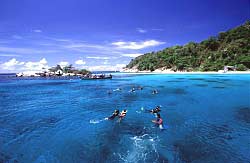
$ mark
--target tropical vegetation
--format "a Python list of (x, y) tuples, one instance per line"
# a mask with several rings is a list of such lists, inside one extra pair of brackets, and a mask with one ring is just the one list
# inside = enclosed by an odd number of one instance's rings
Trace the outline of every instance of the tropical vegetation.
[(54, 73), (58, 71), (59, 70), (61, 70), (63, 74), (64, 73), (68, 73), (79, 74), (83, 75), (91, 73), (91, 72), (85, 69), (76, 69), (75, 66), (74, 68), (72, 64), (69, 65), (64, 67), (59, 66), (61, 65), (54, 66), (56, 67), (52, 67), (48, 70), (51, 72), (55, 72)]
[(202, 41), (199, 43), (194, 42), (190, 42), (183, 46), (175, 46), (166, 48), (160, 51), (148, 53), (137, 57), (130, 62), (125, 68), (132, 69), (137, 69), (141, 71), (148, 70), (153, 71), (157, 69), (162, 68), (171, 69), (175, 71), (217, 71), (222, 69), (226, 66), (235, 66), (237, 70), (242, 71), (246, 70), (250, 68), (250, 22), (248, 21), (242, 25), (232, 29), (225, 32), (220, 32), (217, 36), (208, 38), (207, 40)]

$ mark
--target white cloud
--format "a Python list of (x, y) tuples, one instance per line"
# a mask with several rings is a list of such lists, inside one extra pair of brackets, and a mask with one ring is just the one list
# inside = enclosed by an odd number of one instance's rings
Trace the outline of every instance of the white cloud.
[(120, 70), (126, 66), (126, 64), (116, 64), (115, 67), (117, 70)]
[(110, 59), (110, 57), (106, 57), (96, 56), (89, 56), (85, 58), (92, 59), (96, 59), (105, 60)]
[(21, 55), (13, 54), (0, 54), (0, 57), (19, 57)]
[(17, 39), (22, 39), (24, 37), (17, 35), (13, 35), (12, 38)]
[(149, 47), (161, 45), (166, 43), (165, 42), (161, 42), (156, 40), (146, 40), (148, 41), (134, 42), (122, 42), (124, 41), (113, 42), (112, 45), (114, 45), (118, 48), (125, 49), (141, 49)]
[(47, 64), (47, 60), (44, 58), (37, 62), (30, 62), (32, 61), (25, 62), (21, 62), (17, 60), (14, 58), (12, 58), (12, 59), (2, 64), (0, 68), (3, 70), (14, 71), (18, 72), (19, 71), (39, 71), (43, 70), (43, 68), (47, 69), (49, 68)]
[(164, 29), (158, 28), (154, 28), (151, 30), (156, 31), (164, 31)]
[(113, 66), (107, 65), (92, 66), (87, 66), (83, 68), (90, 70), (91, 71), (119, 71), (123, 69), (121, 68), (123, 68), (127, 65), (125, 64), (117, 64)]
[(140, 28), (135, 29), (140, 33), (146, 33), (147, 31), (147, 30)]
[(82, 60), (79, 60), (75, 61), (75, 64), (79, 65), (83, 65), (87, 63), (86, 62)]
[(33, 32), (40, 33), (43, 31), (39, 29), (35, 29), (34, 31), (33, 29)]
[(43, 65), (47, 64), (47, 60), (44, 58), (38, 62), (41, 64), (45, 64)]
[(82, 43), (72, 43), (74, 44), (63, 46), (66, 48), (74, 48), (72, 49), (77, 48), (90, 48), (101, 49), (105, 49), (105, 47), (101, 45), (90, 44)]
[(6, 53), (11, 53), (24, 54), (28, 54), (43, 53), (54, 53), (59, 51), (57, 50), (40, 50), (28, 48), (20, 48), (10, 47), (0, 46), (0, 51)]
[(109, 60), (104, 60), (103, 64), (107, 65), (108, 63), (109, 65)]
[(17, 61), (15, 58), (12, 58), (12, 59), (2, 64), (1, 65), (1, 69), (6, 70), (15, 70), (17, 66), (24, 65), (24, 62)]
[(32, 62), (30, 61), (25, 63), (24, 65), (25, 66), (21, 68), (22, 70), (27, 71), (40, 71), (44, 69), (44, 68), (47, 69), (49, 68), (47, 64), (47, 60), (44, 58), (39, 61), (37, 62)]
[(63, 61), (62, 61), (58, 63), (61, 67), (64, 67), (69, 65), (69, 62)]
[(122, 54), (122, 56), (134, 58), (139, 56), (144, 54), (138, 53), (132, 53), (130, 54)]

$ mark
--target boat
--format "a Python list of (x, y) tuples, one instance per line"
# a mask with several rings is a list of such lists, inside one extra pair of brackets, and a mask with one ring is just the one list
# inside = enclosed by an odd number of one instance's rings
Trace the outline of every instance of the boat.
[(80, 78), (83, 80), (97, 80), (108, 79), (112, 79), (112, 75), (111, 74), (109, 75), (105, 75), (103, 74), (99, 75), (95, 75), (91, 74), (93, 75), (86, 75)]

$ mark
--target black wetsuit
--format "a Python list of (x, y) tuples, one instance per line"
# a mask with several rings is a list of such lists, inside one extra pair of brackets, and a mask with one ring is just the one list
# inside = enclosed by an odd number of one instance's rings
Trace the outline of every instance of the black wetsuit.
[(149, 112), (156, 113), (160, 112), (160, 109), (154, 109)]
[(114, 113), (109, 117), (108, 118), (109, 120), (113, 120), (115, 117), (119, 115), (119, 112), (115, 113)]

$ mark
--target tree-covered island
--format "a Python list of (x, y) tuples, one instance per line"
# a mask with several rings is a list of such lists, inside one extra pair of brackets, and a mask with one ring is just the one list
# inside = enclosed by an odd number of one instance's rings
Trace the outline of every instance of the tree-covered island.
[(183, 46), (177, 46), (169, 47), (160, 51), (148, 53), (145, 54), (132, 59), (130, 63), (126, 66), (125, 71), (133, 70), (140, 71), (154, 71), (158, 69), (164, 70), (167, 69), (174, 71), (216, 71), (224, 69), (225, 66), (230, 66), (234, 67), (238, 71), (244, 71), (250, 69), (250, 22), (248, 20), (242, 25), (232, 29), (225, 32), (220, 32), (217, 36), (209, 38), (199, 43), (191, 42)]

